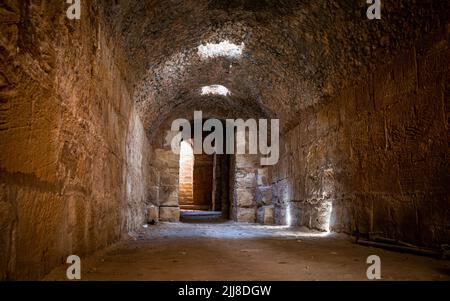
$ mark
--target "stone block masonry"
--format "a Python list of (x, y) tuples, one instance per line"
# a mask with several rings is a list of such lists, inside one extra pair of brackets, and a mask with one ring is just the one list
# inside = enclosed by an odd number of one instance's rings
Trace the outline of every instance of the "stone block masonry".
[[(389, 63), (381, 65), (372, 74), (353, 86), (344, 89), (325, 103), (305, 110), (298, 124), (282, 137), (285, 152), (281, 155), (280, 164), (272, 169), (272, 182), (278, 203), (277, 223), (282, 223), (284, 216), (281, 211), (290, 203), (293, 219), (291, 223), (324, 230), (321, 211), (328, 202), (331, 206), (331, 230), (349, 233), (360, 233), (381, 232), (384, 236), (420, 245), (438, 247), (444, 242), (450, 242), (450, 225), (448, 185), (449, 177), (446, 159), (448, 151), (448, 103), (450, 76), (449, 46), (448, 31), (444, 30), (424, 38), (414, 47), (401, 53)], [(282, 199), (283, 183), (289, 195)]]
[[(439, 0), (413, 1), (383, 0), (381, 20), (368, 20), (366, 14), (368, 6), (365, 1), (209, 1), (108, 1), (82, 0), (80, 18), (66, 18), (66, 1), (33, 1), (1, 0), (0, 13), (0, 279), (39, 279), (72, 254), (83, 257), (120, 240), (147, 222), (178, 221), (180, 198), (197, 198), (183, 183), (189, 178), (179, 174), (180, 157), (172, 152), (166, 138), (172, 121), (180, 117), (191, 121), (194, 111), (201, 111), (204, 119), (279, 120), (281, 139), (279, 162), (271, 167), (263, 166), (259, 156), (227, 155), (220, 165), (196, 174), (203, 201), (212, 195), (208, 207), (223, 211), (223, 216), (233, 221), (309, 227), (323, 231), (368, 234), (375, 231), (386, 237), (424, 246), (439, 247), (450, 242), (450, 212), (448, 160), (450, 2)], [(245, 139), (241, 137), (235, 146), (242, 146)]]
[(116, 62), (122, 60), (110, 40), (101, 15), (89, 13), (98, 9), (93, 1), (85, 1), (82, 7), (84, 19), (77, 23), (69, 21), (64, 14), (65, 2), (42, 5), (33, 1), (7, 1), (0, 5), (0, 239), (0, 279), (39, 279), (71, 254), (82, 256), (117, 241), (124, 234), (139, 227), (145, 221), (148, 192), (145, 184), (149, 175), (147, 159), (152, 155), (141, 121), (135, 110), (131, 92)]

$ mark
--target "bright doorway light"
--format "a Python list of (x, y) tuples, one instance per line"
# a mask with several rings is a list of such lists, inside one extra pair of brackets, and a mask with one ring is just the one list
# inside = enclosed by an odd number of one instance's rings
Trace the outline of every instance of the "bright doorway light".
[(193, 178), (194, 160), (194, 156), (193, 149), (190, 143), (186, 141), (182, 141), (180, 147), (179, 175), (179, 201), (180, 205), (192, 203), (193, 199)]

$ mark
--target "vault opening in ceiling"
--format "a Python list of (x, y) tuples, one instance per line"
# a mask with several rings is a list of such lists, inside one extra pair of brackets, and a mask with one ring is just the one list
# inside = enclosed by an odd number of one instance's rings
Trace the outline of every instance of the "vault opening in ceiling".
[(239, 59), (242, 55), (245, 46), (243, 42), (239, 45), (232, 43), (227, 40), (217, 43), (208, 43), (205, 45), (198, 45), (198, 54), (201, 59), (208, 59), (212, 58), (223, 57), (231, 59)]
[(201, 88), (201, 95), (214, 95), (227, 96), (231, 95), (231, 92), (229, 90), (229, 89), (222, 85), (211, 85), (209, 86), (205, 86)]

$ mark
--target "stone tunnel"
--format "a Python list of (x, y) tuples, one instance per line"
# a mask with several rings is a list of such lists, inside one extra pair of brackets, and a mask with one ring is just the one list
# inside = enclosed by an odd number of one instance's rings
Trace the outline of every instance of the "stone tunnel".
[[(78, 18), (69, 18), (71, 7), (64, 1), (2, 0), (0, 10), (0, 280), (65, 279), (66, 257), (74, 254), (87, 261), (83, 279), (336, 279), (364, 279), (365, 258), (375, 252), (386, 260), (385, 274), (388, 279), (450, 279), (450, 266), (447, 261), (355, 244), (353, 238), (430, 252), (438, 252), (450, 244), (450, 221), (448, 131), (450, 86), (450, 2), (382, 0), (381, 19), (369, 19), (367, 1), (287, 0), (106, 1), (80, 0)], [(212, 117), (224, 124), (229, 120), (279, 120), (279, 153), (276, 164), (263, 165), (259, 154), (193, 154), (194, 143), (204, 141), (191, 135), (176, 154), (170, 142), (173, 121), (183, 119), (195, 124), (194, 112), (202, 112), (201, 125)], [(407, 267), (398, 267), (403, 257), (409, 258)], [(246, 135), (236, 143), (250, 142)]]

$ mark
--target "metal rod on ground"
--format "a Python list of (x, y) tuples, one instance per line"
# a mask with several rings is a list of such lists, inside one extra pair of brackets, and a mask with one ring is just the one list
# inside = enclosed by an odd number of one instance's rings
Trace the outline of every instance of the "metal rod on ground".
[(442, 252), (429, 249), (425, 249), (416, 247), (412, 247), (397, 245), (388, 244), (384, 243), (369, 241), (358, 239), (355, 243), (367, 246), (384, 248), (393, 250), (400, 251), (417, 254), (431, 256), (440, 257), (442, 256)]

